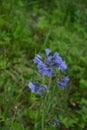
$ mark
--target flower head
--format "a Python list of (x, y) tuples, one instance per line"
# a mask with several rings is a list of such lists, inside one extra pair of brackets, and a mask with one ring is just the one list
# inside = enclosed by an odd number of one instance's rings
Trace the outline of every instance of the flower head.
[(43, 85), (37, 82), (29, 82), (28, 86), (31, 90), (32, 93), (42, 94), (46, 89), (47, 91), (47, 86), (45, 85)]
[(59, 70), (61, 70), (62, 72), (67, 69), (67, 64), (66, 66), (65, 61), (62, 60), (62, 59), (56, 51), (53, 56), (54, 61), (53, 59), (55, 65), (57, 65), (55, 66), (59, 68)]
[(62, 87), (63, 88), (66, 86), (69, 80), (68, 76), (66, 76), (62, 78), (60, 82), (59, 80), (57, 83), (57, 85)]
[(47, 48), (48, 49), (45, 49), (46, 56), (48, 56), (50, 54), (51, 50)]
[(35, 64), (37, 64), (41, 62), (42, 62), (42, 57), (38, 54), (37, 54), (34, 59), (35, 60), (33, 60)]
[(53, 55), (54, 56), (50, 55), (51, 50), (47, 48), (46, 50), (45, 48), (45, 53), (46, 55), (44, 59), (45, 59), (44, 61), (43, 59), (38, 53), (35, 57), (34, 60), (33, 60), (35, 64), (37, 64), (38, 71), (42, 76), (46, 76), (46, 75), (50, 77), (52, 77), (52, 75), (54, 72), (53, 73), (53, 68), (57, 68), (63, 72), (67, 69), (67, 65), (66, 65), (65, 61), (62, 60), (62, 59), (56, 51)]
[(59, 68), (63, 73), (67, 68), (67, 64), (66, 66), (65, 61), (61, 61), (60, 66), (59, 64)]
[(46, 76), (46, 75), (50, 77), (52, 76), (52, 69), (51, 68), (47, 68), (47, 66), (45, 64), (41, 63), (39, 63), (37, 67), (38, 67), (38, 71), (42, 76)]

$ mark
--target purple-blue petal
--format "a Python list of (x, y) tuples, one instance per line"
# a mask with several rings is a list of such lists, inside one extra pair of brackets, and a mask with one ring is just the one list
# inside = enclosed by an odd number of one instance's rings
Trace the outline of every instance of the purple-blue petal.
[(45, 49), (46, 56), (48, 56), (50, 54), (51, 50), (47, 48), (48, 49)]
[(41, 63), (39, 63), (37, 67), (38, 68), (38, 72), (44, 76), (45, 66), (46, 68), (45, 64)]
[(43, 76), (47, 76), (46, 75), (50, 77), (52, 76), (52, 68), (47, 68), (47, 66), (45, 64), (41, 63), (39, 63), (37, 67), (38, 68), (38, 72)]
[(41, 62), (42, 62), (42, 58), (38, 53), (33, 60), (35, 64), (37, 64)]
[(62, 60), (62, 59), (56, 51), (53, 56), (53, 60), (57, 67), (58, 66), (61, 64)]
[(67, 84), (69, 80), (69, 78), (70, 77), (66, 76), (62, 78), (60, 82), (58, 82), (58, 85), (64, 88)]
[(52, 56), (48, 56), (45, 61), (45, 64), (48, 66), (50, 66), (52, 61)]
[(43, 92), (47, 90), (47, 86), (45, 85), (44, 85), (40, 87), (37, 92), (38, 94), (42, 94)]
[(38, 82), (29, 82), (28, 86), (31, 90), (32, 93), (35, 93), (37, 91), (39, 84)]
[(62, 61), (58, 67), (59, 67), (59, 71), (60, 69), (63, 73), (67, 68), (67, 66), (65, 62), (66, 61)]
[(29, 82), (28, 86), (31, 90), (32, 94), (33, 93), (41, 94), (47, 90), (47, 86), (45, 85), (41, 85), (40, 83), (36, 82)]
[(62, 60), (62, 59), (56, 51), (53, 56), (54, 62), (55, 65), (58, 66), (59, 70), (63, 71), (62, 72), (66, 70), (67, 69), (67, 65), (66, 65), (65, 61)]
[(48, 77), (52, 77), (52, 68), (45, 68), (45, 75), (50, 76)]

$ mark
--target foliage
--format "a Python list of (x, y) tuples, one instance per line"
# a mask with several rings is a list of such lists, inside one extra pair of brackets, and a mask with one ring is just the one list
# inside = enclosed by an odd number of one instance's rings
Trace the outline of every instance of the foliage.
[[(86, 75), (87, 67), (87, 43), (86, 45), (87, 39), (87, 7), (86, 0), (82, 1), (83, 0), (54, 0), (56, 1), (48, 0), (31, 0), (33, 1), (27, 0), (1, 0), (0, 3), (0, 130), (16, 130), (14, 129), (21, 130), (33, 130), (34, 128), (35, 113), (38, 108), (38, 104), (39, 96), (34, 95), (30, 93), (29, 89), (27, 86), (28, 82), (33, 80), (37, 80), (38, 75), (36, 70), (32, 63), (32, 59), (37, 52), (41, 53), (43, 55), (44, 48), (50, 48), (53, 52), (58, 51), (63, 58), (68, 64), (68, 68), (67, 72), (69, 76), (70, 80), (68, 85), (63, 92), (58, 91), (58, 95), (61, 101), (55, 101), (53, 108), (54, 107), (58, 109), (54, 112), (52, 110), (53, 115), (48, 115), (54, 117), (55, 114), (61, 122), (60, 130), (70, 130), (68, 129), (75, 130), (82, 130), (87, 122), (87, 93), (86, 95), (87, 87), (87, 73)], [(53, 126), (51, 127), (48, 120), (48, 125), (47, 130), (54, 130), (57, 129)]]

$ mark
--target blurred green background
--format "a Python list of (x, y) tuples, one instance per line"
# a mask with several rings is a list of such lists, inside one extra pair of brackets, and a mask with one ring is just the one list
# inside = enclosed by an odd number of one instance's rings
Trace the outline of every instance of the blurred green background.
[[(0, 130), (33, 130), (35, 114), (36, 109), (38, 109), (36, 105), (37, 104), (38, 96), (32, 95), (27, 85), (29, 81), (37, 77), (33, 77), (38, 73), (34, 72), (35, 68), (32, 61), (36, 53), (43, 53), (44, 48), (50, 48), (53, 52), (57, 51), (61, 55), (68, 65), (68, 69), (67, 72), (70, 78), (69, 84), (63, 94), (62, 99), (61, 105), (64, 109), (62, 113), (59, 109), (57, 113), (56, 113), (61, 121), (61, 127), (53, 129), (52, 130), (87, 130), (85, 127), (87, 123), (87, 0), (0, 0)], [(51, 130), (51, 128), (49, 128), (45, 130)]]

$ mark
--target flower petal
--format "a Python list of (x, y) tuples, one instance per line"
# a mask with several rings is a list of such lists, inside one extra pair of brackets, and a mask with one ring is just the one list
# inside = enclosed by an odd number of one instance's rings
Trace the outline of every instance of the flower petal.
[(39, 84), (38, 82), (29, 82), (28, 86), (31, 90), (32, 93), (35, 93), (37, 91)]
[(59, 81), (57, 82), (59, 86), (60, 86), (64, 88), (67, 84), (69, 80), (68, 76), (65, 76), (65, 78), (64, 76), (60, 82)]
[(41, 62), (42, 62), (42, 58), (38, 53), (33, 60), (35, 64), (37, 64)]
[(50, 54), (51, 50), (47, 48), (48, 49), (45, 49), (46, 56), (48, 56)]

